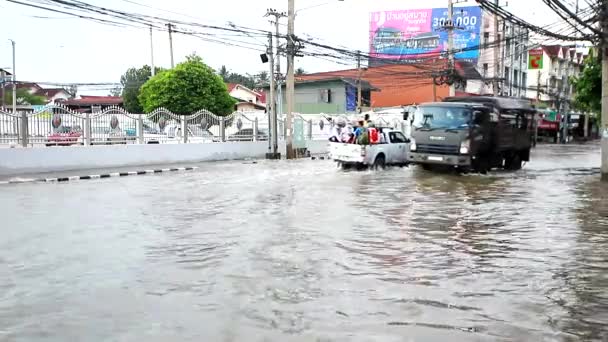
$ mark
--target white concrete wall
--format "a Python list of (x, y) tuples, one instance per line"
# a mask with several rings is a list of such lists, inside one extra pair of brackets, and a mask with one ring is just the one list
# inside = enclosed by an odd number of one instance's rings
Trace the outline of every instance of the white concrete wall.
[[(141, 166), (159, 164), (192, 163), (208, 161), (234, 160), (254, 158), (264, 158), (268, 150), (268, 141), (256, 142), (215, 143), (201, 144), (160, 144), (83, 146), (36, 148), (0, 148), (0, 175), (16, 175), (28, 173), (81, 170), (100, 168), (107, 168), (131, 166)], [(328, 141), (307, 141), (307, 145), (312, 154), (326, 153)], [(285, 144), (279, 144), (281, 154), (285, 156)]]

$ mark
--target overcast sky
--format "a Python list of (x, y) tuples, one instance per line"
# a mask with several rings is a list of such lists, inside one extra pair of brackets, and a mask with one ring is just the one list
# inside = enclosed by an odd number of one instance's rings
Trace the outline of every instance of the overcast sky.
[[(146, 29), (118, 28), (60, 14), (48, 12), (0, 0), (0, 12), (2, 16), (2, 28), (0, 32), (0, 68), (10, 67), (12, 63), (10, 38), (17, 42), (17, 80), (41, 82), (84, 83), (118, 82), (122, 73), (129, 67), (150, 64), (150, 46), (149, 33)], [(368, 50), (369, 13), (373, 11), (441, 7), (448, 5), (446, 0), (296, 0), (296, 9), (325, 4), (300, 11), (295, 19), (296, 34), (306, 38), (315, 37), (316, 41), (352, 49)], [(223, 26), (230, 22), (240, 26), (268, 29), (271, 24), (263, 17), (268, 7), (283, 11), (287, 11), (287, 0), (233, 0), (225, 1), (191, 0), (83, 0), (89, 3), (109, 8), (173, 19)], [(235, 36), (223, 37), (249, 42), (254, 50), (228, 46), (207, 42), (194, 37), (175, 34), (173, 43), (176, 63), (182, 61), (186, 55), (196, 52), (212, 67), (217, 69), (222, 65), (235, 72), (255, 74), (268, 68), (268, 64), (262, 64), (259, 55), (267, 39)], [(539, 0), (509, 0), (507, 9), (516, 15), (538, 25), (545, 25), (557, 21), (557, 17)], [(170, 57), (167, 31), (154, 31), (154, 64), (164, 67), (170, 67)], [(346, 66), (311, 57), (296, 60), (296, 67), (301, 67), (310, 72), (344, 69)], [(474, 0), (457, 5), (475, 5)], [(286, 33), (286, 18), (280, 28)], [(87, 93), (86, 88), (81, 88), (81, 93)]]

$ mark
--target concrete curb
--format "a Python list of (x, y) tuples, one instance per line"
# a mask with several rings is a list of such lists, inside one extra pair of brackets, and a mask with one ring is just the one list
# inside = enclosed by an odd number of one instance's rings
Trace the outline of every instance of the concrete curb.
[(71, 181), (83, 180), (98, 179), (117, 177), (123, 177), (137, 175), (154, 174), (166, 172), (189, 171), (198, 169), (198, 167), (182, 167), (176, 168), (153, 169), (125, 172), (118, 172), (94, 175), (72, 176), (68, 177), (46, 178), (18, 179), (6, 181), (0, 181), (0, 185), (7, 184), (36, 183), (68, 182)]

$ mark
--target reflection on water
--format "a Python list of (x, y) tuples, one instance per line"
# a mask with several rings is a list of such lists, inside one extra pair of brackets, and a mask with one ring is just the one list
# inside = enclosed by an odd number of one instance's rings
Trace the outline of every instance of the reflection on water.
[(464, 176), (431, 174), (415, 168), (393, 169), (382, 172), (341, 172), (328, 162), (314, 161), (202, 164), (199, 172), (56, 184), (36, 184), (2, 187), (0, 197), (4, 223), (0, 243), (0, 341), (120, 340), (125, 341), (354, 341), (493, 341), (498, 340), (571, 341), (608, 339), (608, 277), (608, 186), (598, 182), (598, 150), (595, 146), (542, 146), (522, 172)]

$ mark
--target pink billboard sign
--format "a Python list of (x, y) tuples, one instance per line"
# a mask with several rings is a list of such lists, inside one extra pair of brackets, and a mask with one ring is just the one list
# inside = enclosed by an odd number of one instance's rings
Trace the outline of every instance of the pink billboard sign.
[[(408, 45), (404, 45), (403, 42), (417, 37), (426, 33), (432, 32), (432, 9), (414, 9), (412, 10), (386, 11), (373, 12), (370, 16), (370, 52), (377, 57), (390, 58), (404, 58), (404, 55), (418, 55), (432, 52), (427, 50), (423, 51), (413, 44)], [(439, 47), (431, 50), (440, 51)]]
[[(371, 12), (370, 17), (370, 54), (375, 57), (383, 59), (417, 59), (421, 57), (438, 57), (446, 51), (448, 36), (445, 26), (447, 21), (447, 8), (435, 8), (433, 9), (414, 9), (390, 11)], [(455, 47), (462, 50), (455, 53), (455, 58), (476, 61), (478, 58), (480, 41), (479, 37), (482, 12), (480, 6), (466, 6), (457, 8), (454, 15), (454, 22), (459, 28), (454, 34)]]

